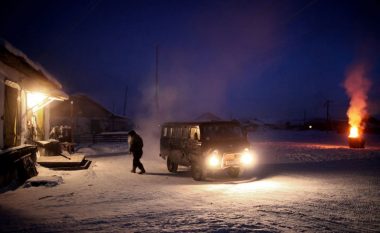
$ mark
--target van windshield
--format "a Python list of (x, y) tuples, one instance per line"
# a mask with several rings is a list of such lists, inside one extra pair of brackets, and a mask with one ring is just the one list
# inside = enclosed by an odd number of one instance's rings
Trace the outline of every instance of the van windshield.
[(207, 140), (211, 140), (230, 139), (239, 139), (244, 137), (242, 131), (240, 127), (235, 125), (208, 125), (203, 127), (203, 134), (202, 136)]

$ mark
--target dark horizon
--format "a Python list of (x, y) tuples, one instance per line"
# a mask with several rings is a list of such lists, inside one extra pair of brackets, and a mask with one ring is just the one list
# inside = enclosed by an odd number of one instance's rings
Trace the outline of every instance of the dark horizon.
[(123, 113), (124, 91), (128, 85), (127, 116), (134, 118), (141, 116), (147, 117), (154, 108), (155, 48), (159, 44), (159, 74), (160, 112), (165, 119), (185, 119), (194, 118), (205, 112), (211, 112), (225, 118), (238, 118), (247, 117), (263, 119), (302, 119), (305, 112), (308, 118), (325, 116), (324, 102), (331, 100), (331, 118), (345, 118), (349, 102), (343, 84), (349, 70), (358, 64), (366, 65), (366, 76), (372, 83), (368, 96), (369, 114), (378, 116), (380, 112), (380, 27), (380, 3), (376, 1), (233, 1), (112, 1), (86, 0), (78, 2), (70, 1), (2, 1), (0, 9), (0, 36), (22, 51), (33, 60), (39, 62), (62, 83), (64, 90), (70, 94), (84, 93), (92, 97), (117, 115)]

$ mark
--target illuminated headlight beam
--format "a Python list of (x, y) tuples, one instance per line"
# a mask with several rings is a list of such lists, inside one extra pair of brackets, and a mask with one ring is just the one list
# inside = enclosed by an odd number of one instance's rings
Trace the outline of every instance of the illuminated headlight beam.
[(214, 168), (220, 166), (221, 162), (217, 151), (215, 151), (209, 156), (208, 160), (208, 164), (209, 166)]
[(244, 165), (249, 166), (247, 165), (252, 165), (254, 161), (253, 153), (251, 152), (247, 149), (246, 149), (243, 153), (240, 158), (241, 163)]
[(209, 160), (209, 164), (211, 167), (215, 167), (219, 165), (220, 161), (219, 160), (216, 156), (211, 156)]

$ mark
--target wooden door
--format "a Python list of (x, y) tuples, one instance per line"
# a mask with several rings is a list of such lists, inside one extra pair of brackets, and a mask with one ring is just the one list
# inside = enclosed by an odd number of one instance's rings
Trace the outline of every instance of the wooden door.
[(19, 107), (18, 103), (19, 93), (18, 89), (5, 85), (5, 91), (4, 114), (4, 129), (3, 133), (4, 143), (4, 148), (14, 147), (20, 144), (20, 126)]

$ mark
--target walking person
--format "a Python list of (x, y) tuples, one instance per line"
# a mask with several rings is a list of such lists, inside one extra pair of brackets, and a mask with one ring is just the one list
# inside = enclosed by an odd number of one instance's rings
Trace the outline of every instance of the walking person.
[(143, 165), (140, 161), (141, 158), (143, 154), (143, 149), (142, 151), (143, 145), (143, 141), (141, 137), (133, 130), (131, 130), (128, 134), (129, 152), (133, 154), (133, 167), (131, 171), (132, 173), (136, 173), (136, 168), (139, 168), (140, 170), (139, 174), (144, 174), (145, 172), (144, 166)]

